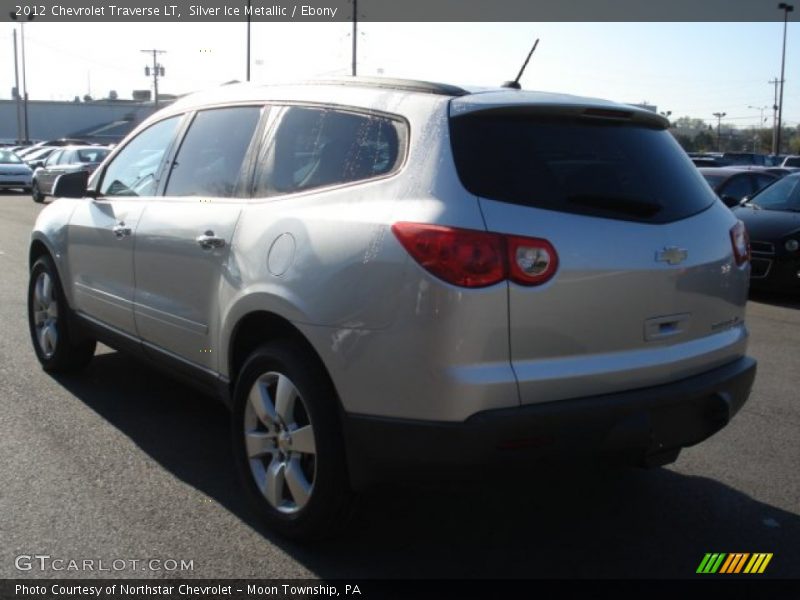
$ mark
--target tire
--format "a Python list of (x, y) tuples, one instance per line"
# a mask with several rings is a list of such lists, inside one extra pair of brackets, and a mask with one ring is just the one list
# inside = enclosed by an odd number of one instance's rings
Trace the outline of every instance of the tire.
[(275, 342), (261, 346), (247, 360), (242, 368), (235, 387), (232, 420), (232, 437), (235, 463), (248, 499), (267, 526), (283, 536), (298, 540), (329, 537), (342, 527), (351, 511), (352, 499), (335, 391), (317, 359), (299, 344), (290, 342)]
[(35, 263), (31, 270), (28, 292), (28, 319), (30, 335), (37, 358), (45, 371), (56, 373), (66, 373), (78, 371), (88, 365), (94, 354), (97, 341), (80, 335), (73, 327), (73, 318), (54, 264), (49, 256), (42, 256)]
[(45, 195), (41, 193), (38, 182), (34, 180), (31, 187), (31, 193), (33, 201), (37, 203), (43, 203), (45, 199)]

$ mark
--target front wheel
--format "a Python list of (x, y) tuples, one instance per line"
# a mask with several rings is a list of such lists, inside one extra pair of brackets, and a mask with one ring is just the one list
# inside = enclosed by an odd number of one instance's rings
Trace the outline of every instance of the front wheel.
[(349, 511), (351, 495), (335, 391), (313, 355), (298, 344), (286, 342), (266, 344), (253, 353), (243, 367), (235, 388), (232, 435), (236, 465), (249, 499), (267, 525), (282, 535), (296, 539), (324, 537), (341, 527)]
[(70, 311), (55, 266), (49, 256), (42, 256), (35, 263), (31, 270), (28, 291), (28, 317), (30, 334), (36, 355), (44, 370), (54, 372), (69, 372), (79, 370), (87, 365), (94, 355), (96, 344), (95, 340), (82, 337), (70, 327)]
[(31, 188), (31, 193), (33, 201), (37, 203), (43, 203), (45, 199), (45, 195), (41, 192), (38, 181), (33, 181)]

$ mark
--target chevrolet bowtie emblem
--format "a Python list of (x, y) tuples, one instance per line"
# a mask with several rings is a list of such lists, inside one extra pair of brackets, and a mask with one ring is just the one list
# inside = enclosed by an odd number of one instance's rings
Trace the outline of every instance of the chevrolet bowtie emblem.
[(656, 260), (660, 262), (666, 262), (671, 265), (676, 265), (686, 260), (688, 256), (688, 252), (686, 249), (675, 247), (665, 247), (664, 249), (656, 252)]

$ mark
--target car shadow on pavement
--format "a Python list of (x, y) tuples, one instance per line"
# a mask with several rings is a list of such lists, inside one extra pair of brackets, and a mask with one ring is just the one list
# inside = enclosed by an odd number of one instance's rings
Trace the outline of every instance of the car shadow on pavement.
[(798, 577), (800, 573), (800, 516), (758, 501), (722, 483), (702, 477), (684, 475), (668, 468), (652, 470), (620, 469), (509, 470), (481, 473), (463, 480), (382, 486), (360, 496), (360, 509), (341, 537), (305, 545), (285, 541), (260, 526), (239, 492), (230, 448), (228, 412), (224, 407), (121, 353), (99, 354), (82, 377), (58, 377), (62, 385), (131, 440), (169, 472), (210, 497), (321, 578), (358, 578), (658, 577), (691, 577), (706, 552), (774, 552), (767, 576)]

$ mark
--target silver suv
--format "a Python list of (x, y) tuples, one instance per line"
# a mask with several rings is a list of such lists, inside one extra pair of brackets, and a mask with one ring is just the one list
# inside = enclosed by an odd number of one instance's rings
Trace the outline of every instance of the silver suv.
[(508, 89), (473, 90), (415, 81), (357, 79), (282, 86), (229, 86), (183, 99), (151, 117), (114, 150), (88, 181), (82, 173), (62, 175), (54, 187), (58, 199), (42, 211), (33, 231), (30, 249), (29, 323), (35, 352), (46, 371), (75, 370), (90, 362), (97, 340), (139, 356), (220, 397), (231, 407), (236, 463), (249, 498), (272, 527), (293, 538), (318, 535), (341, 521), (354, 491), (397, 468), (448, 467), (572, 455), (616, 457), (650, 467), (673, 462), (682, 448), (698, 443), (725, 426), (748, 398), (757, 365), (745, 354), (748, 335), (744, 320), (749, 274), (749, 246), (743, 226), (716, 197), (667, 130), (668, 122), (654, 113), (605, 101)]

